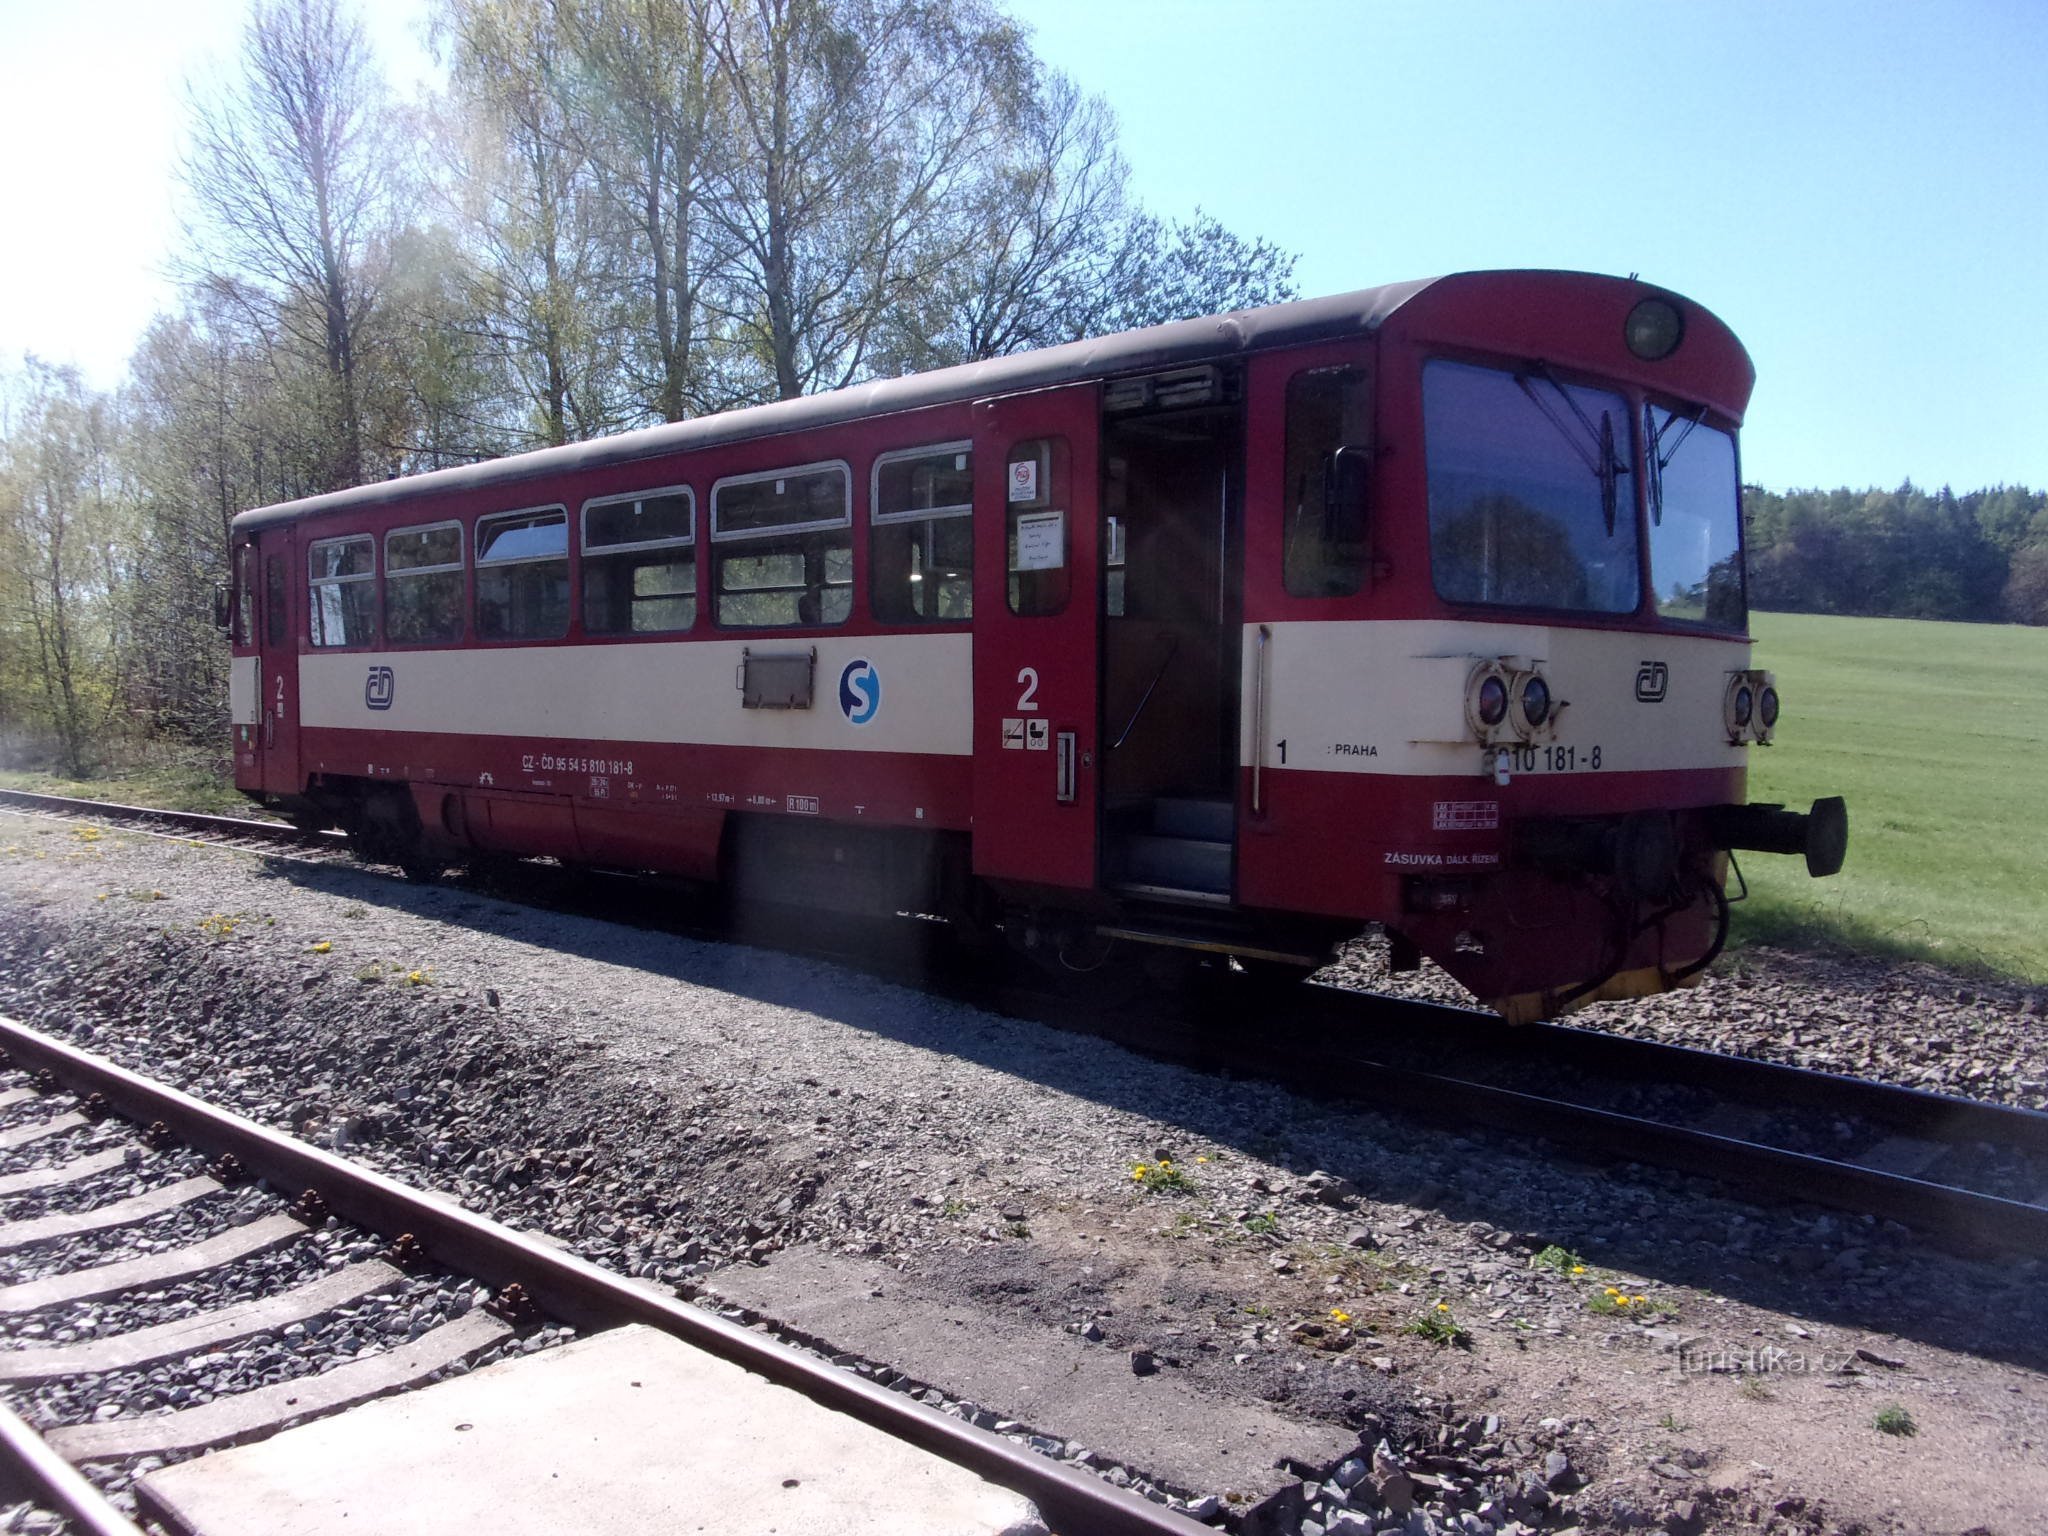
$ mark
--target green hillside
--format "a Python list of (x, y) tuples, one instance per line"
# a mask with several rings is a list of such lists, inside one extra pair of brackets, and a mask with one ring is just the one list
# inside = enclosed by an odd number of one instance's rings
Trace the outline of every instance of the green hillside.
[(1736, 941), (1826, 939), (1929, 958), (1943, 964), (2048, 980), (2048, 806), (2038, 774), (2048, 763), (2048, 628), (1762, 613), (1754, 615), (1755, 665), (1775, 671), (1785, 703), (1776, 744), (1753, 752), (1749, 797), (1803, 807), (1817, 796), (1839, 792), (1849, 800), (1851, 835), (1847, 867), (1833, 880), (1811, 881), (1798, 861), (1751, 854), (1742, 861), (1754, 898), (1737, 908)]

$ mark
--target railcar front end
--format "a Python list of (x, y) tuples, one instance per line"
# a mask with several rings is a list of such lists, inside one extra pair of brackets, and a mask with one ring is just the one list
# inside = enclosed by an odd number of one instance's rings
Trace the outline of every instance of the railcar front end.
[[(1426, 955), (1510, 1017), (1547, 1017), (1585, 1000), (1658, 992), (1699, 974), (1725, 938), (1729, 855), (1738, 848), (1801, 853), (1816, 876), (1840, 867), (1847, 823), (1838, 799), (1801, 814), (1745, 804), (1747, 753), (1772, 741), (1780, 709), (1774, 677), (1754, 667), (1747, 630), (1736, 431), (1752, 384), (1749, 362), (1729, 330), (1700, 307), (1629, 281), (1551, 274), (1485, 274), (1445, 280), (1401, 306), (1377, 331), (1376, 378), (1359, 373), (1349, 387), (1377, 389), (1375, 438), (1315, 441), (1307, 411), (1290, 414), (1278, 446), (1297, 490), (1281, 509), (1283, 569), (1268, 621), (1247, 626), (1243, 686), (1261, 733), (1247, 736), (1242, 895), (1256, 903), (1300, 891), (1385, 924), (1397, 966)], [(1336, 469), (1352, 455), (1372, 464), (1354, 487)], [(1346, 590), (1320, 599), (1326, 619), (1300, 599), (1317, 585)], [(1315, 459), (1334, 465), (1316, 497)], [(1305, 396), (1316, 380), (1296, 374), (1289, 388)]]

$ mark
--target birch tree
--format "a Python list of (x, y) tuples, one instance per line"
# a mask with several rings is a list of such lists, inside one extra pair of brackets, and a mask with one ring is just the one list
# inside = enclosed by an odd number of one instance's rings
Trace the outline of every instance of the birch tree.
[(192, 143), (182, 169), (193, 212), (188, 275), (222, 301), (240, 308), (272, 345), (316, 362), (322, 378), (328, 461), (322, 478), (329, 489), (354, 484), (368, 471), (365, 399), (374, 325), (379, 318), (390, 233), (401, 220), (402, 180), (384, 90), (358, 19), (337, 0), (257, 0), (244, 33), (239, 84), (220, 93), (191, 93)]

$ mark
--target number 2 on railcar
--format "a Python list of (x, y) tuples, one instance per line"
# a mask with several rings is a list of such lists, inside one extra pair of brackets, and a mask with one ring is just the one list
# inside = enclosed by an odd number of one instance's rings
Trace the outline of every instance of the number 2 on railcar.
[(1567, 273), (1471, 273), (1160, 327), (245, 511), (231, 527), (231, 716), (238, 787), (301, 821), (346, 827), (366, 856), (423, 868), (474, 855), (531, 856), (728, 882), (741, 894), (845, 909), (939, 913), (1079, 965), (1119, 942), (1212, 952), (1273, 972), (1308, 971), (1348, 936), (1381, 925), (1397, 968), (1428, 958), (1512, 1018), (1683, 985), (1719, 950), (1733, 850), (1801, 853), (1816, 876), (1840, 868), (1847, 830), (1839, 799), (1800, 812), (1745, 802), (1746, 755), (1778, 727), (1774, 678), (1750, 665), (1736, 436), (1754, 377), (1741, 344), (1704, 308), (1634, 281)]

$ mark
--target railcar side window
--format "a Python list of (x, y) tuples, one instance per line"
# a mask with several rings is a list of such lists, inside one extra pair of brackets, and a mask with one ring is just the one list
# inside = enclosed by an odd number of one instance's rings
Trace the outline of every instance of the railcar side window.
[(366, 646), (374, 641), (376, 610), (375, 573), (375, 545), (372, 537), (365, 535), (315, 541), (309, 548), (310, 638), (315, 647)]
[(851, 614), (853, 573), (849, 466), (837, 461), (745, 475), (717, 482), (711, 493), (712, 578), (715, 622), (725, 628), (818, 626), (842, 624)]
[(476, 530), (476, 633), (484, 641), (560, 638), (567, 633), (570, 612), (566, 509), (558, 507), (486, 516), (478, 520)]
[(1373, 431), (1371, 379), (1363, 368), (1337, 366), (1294, 374), (1287, 387), (1284, 500), (1283, 581), (1288, 594), (1307, 598), (1356, 594), (1363, 582), (1367, 560), (1367, 470), (1372, 458)]
[(1071, 540), (1066, 502), (1068, 487), (1068, 449), (1064, 436), (1019, 442), (1007, 450), (1005, 478), (1008, 606), (1019, 616), (1050, 616), (1065, 610), (1071, 586)]
[(1433, 581), (1446, 601), (1602, 613), (1633, 613), (1641, 600), (1631, 418), (1624, 398), (1611, 391), (1559, 380), (1539, 364), (1514, 373), (1440, 359), (1426, 363), (1422, 380)]
[(385, 631), (388, 644), (450, 643), (462, 639), (464, 583), (462, 527), (454, 521), (396, 530), (385, 535)]
[(876, 619), (886, 623), (962, 622), (972, 618), (972, 460), (967, 442), (884, 455), (875, 462), (871, 516), (871, 601)]
[(686, 631), (694, 625), (696, 609), (696, 571), (693, 496), (686, 486), (587, 503), (583, 511), (582, 580), (584, 629), (588, 634), (616, 635)]

